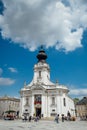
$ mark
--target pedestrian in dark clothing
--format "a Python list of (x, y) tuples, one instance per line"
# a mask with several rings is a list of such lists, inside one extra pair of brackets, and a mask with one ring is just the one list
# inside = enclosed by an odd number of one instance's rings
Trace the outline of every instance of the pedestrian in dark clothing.
[(62, 122), (64, 122), (64, 114), (62, 114)]
[(29, 122), (31, 122), (31, 116), (29, 116)]
[(71, 115), (69, 111), (67, 113), (67, 120), (70, 120), (71, 119)]

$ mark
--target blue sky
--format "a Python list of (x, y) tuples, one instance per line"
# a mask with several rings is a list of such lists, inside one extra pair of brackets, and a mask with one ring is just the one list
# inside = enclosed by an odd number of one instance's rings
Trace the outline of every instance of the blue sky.
[(33, 76), (33, 69), (34, 65), (37, 61), (36, 54), (37, 56), (40, 46), (43, 44), (45, 50), (48, 56), (47, 62), (50, 66), (51, 81), (55, 83), (57, 79), (60, 84), (66, 85), (70, 90), (69, 96), (74, 97), (80, 97), (87, 96), (87, 22), (86, 24), (87, 17), (86, 6), (87, 2), (84, 0), (80, 0), (77, 2), (76, 0), (70, 1), (66, 0), (66, 4), (62, 0), (56, 1), (58, 0), (50, 1), (48, 0), (44, 1), (40, 1), (33, 0), (33, 2), (20, 0), (13, 0), (9, 2), (9, 0), (2, 0), (5, 9), (3, 12), (2, 4), (0, 3), (0, 30), (1, 28), (0, 35), (0, 96), (4, 96), (6, 94), (9, 96), (20, 97), (19, 91), (23, 87), (25, 80), (27, 84), (32, 80)]

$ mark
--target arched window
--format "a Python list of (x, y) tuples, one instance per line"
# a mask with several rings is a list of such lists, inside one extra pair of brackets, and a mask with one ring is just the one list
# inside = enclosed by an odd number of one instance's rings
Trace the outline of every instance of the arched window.
[(41, 71), (39, 71), (39, 78), (41, 78)]
[(52, 105), (55, 105), (55, 97), (52, 97)]
[(67, 99), (63, 98), (63, 103), (65, 107), (66, 105), (66, 100)]

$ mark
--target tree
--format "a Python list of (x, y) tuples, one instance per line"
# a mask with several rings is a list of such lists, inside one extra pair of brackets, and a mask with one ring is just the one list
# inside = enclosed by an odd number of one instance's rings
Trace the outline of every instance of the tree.
[(73, 100), (75, 104), (75, 106), (78, 101), (79, 103), (79, 98), (74, 98)]

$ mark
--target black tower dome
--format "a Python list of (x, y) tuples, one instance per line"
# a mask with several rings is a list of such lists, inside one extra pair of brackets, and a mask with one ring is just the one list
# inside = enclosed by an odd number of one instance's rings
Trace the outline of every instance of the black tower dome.
[(47, 62), (45, 61), (47, 58), (47, 56), (44, 50), (43, 51), (43, 46), (41, 46), (41, 48), (37, 56), (38, 62)]

